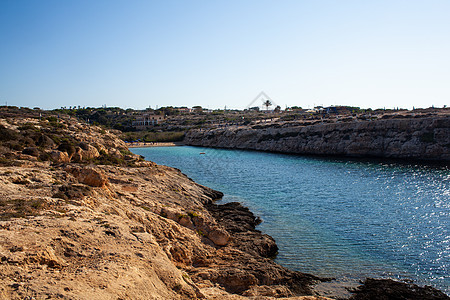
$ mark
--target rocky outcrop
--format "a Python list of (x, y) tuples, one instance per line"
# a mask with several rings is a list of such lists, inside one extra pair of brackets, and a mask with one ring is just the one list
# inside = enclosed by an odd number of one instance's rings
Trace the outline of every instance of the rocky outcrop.
[[(320, 279), (311, 275), (290, 271), (274, 263), (271, 258), (276, 251), (276, 245), (273, 239), (255, 230), (255, 218), (247, 209), (235, 204), (224, 206), (224, 210), (212, 203), (222, 197), (222, 193), (193, 182), (179, 170), (144, 161), (124, 148), (123, 142), (96, 127), (79, 124), (74, 120), (60, 118), (60, 123), (8, 117), (0, 120), (0, 216), (0, 298), (13, 299), (37, 298), (92, 299), (242, 299), (257, 295), (262, 299), (284, 296), (295, 296), (299, 299), (323, 299), (312, 295), (310, 285)], [(233, 227), (234, 214), (242, 216), (239, 230)], [(38, 146), (39, 141), (50, 137), (53, 143), (47, 141), (44, 146)]]
[(80, 123), (75, 119), (66, 116), (42, 118), (36, 113), (33, 119), (28, 111), (29, 118), (14, 118), (12, 112), (8, 112), (8, 108), (1, 108), (0, 115), (6, 118), (0, 118), (0, 160), (5, 154), (12, 158), (19, 158), (23, 155), (27, 155), (35, 157), (41, 161), (50, 161), (56, 163), (62, 163), (75, 162), (85, 164), (100, 164), (131, 165), (142, 162), (142, 158), (131, 153), (124, 142), (116, 137), (113, 133), (107, 131), (99, 127)]
[(390, 279), (369, 279), (371, 278), (365, 280), (364, 284), (354, 290), (355, 295), (353, 295), (349, 300), (359, 300), (382, 299), (410, 299), (433, 300), (446, 300), (450, 299), (447, 295), (429, 286), (421, 287), (411, 283), (403, 283), (394, 281)]
[(57, 150), (53, 150), (48, 152), (50, 154), (50, 158), (53, 162), (60, 163), (66, 163), (70, 162), (70, 159), (67, 153)]
[(206, 130), (202, 129), (192, 130), (186, 134), (184, 142), (188, 145), (237, 149), (245, 149), (297, 154), (357, 157), (371, 157), (437, 161), (450, 161), (450, 115), (443, 115), (434, 117), (372, 120), (328, 123), (303, 126), (292, 124), (274, 124), (265, 126), (241, 127), (231, 127)]
[(81, 183), (94, 187), (104, 187), (108, 182), (107, 178), (100, 168), (94, 167), (67, 166), (65, 169), (66, 172), (72, 175)]

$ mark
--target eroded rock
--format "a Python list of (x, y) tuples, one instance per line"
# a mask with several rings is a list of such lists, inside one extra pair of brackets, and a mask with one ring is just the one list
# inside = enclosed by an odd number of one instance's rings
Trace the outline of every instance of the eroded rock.
[(58, 150), (54, 150), (49, 152), (50, 157), (53, 162), (58, 163), (68, 163), (70, 160), (69, 155), (65, 152), (63, 152)]
[(88, 167), (70, 166), (65, 167), (65, 171), (71, 174), (81, 183), (94, 187), (104, 187), (108, 182), (108, 180), (104, 173), (98, 167), (94, 167), (86, 166)]

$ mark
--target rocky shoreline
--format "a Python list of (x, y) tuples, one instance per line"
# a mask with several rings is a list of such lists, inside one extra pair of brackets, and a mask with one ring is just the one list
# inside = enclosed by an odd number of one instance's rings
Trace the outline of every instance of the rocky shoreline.
[[(42, 119), (40, 115), (9, 114), (0, 115), (0, 298), (5, 299), (228, 299), (267, 299), (282, 298), (310, 300), (330, 299), (315, 294), (310, 285), (327, 279), (289, 270), (272, 261), (278, 249), (274, 240), (256, 229), (259, 219), (239, 203), (216, 204), (223, 194), (196, 183), (176, 169), (157, 165), (129, 152), (125, 144), (113, 134), (98, 127), (85, 125), (67, 117)], [(421, 299), (450, 299), (438, 291), (426, 288), (430, 295)], [(394, 287), (399, 291), (405, 287), (415, 296), (421, 288), (399, 283), (402, 287)], [(353, 299), (376, 299), (363, 290), (359, 290)], [(389, 295), (381, 287), (377, 295)], [(368, 287), (372, 292), (378, 281)]]
[(222, 128), (192, 130), (187, 133), (184, 141), (186, 145), (264, 151), (294, 154), (309, 155), (396, 159), (435, 162), (448, 164), (450, 160), (450, 114), (442, 114), (442, 115), (418, 117), (406, 117), (398, 119), (360, 120), (328, 123), (319, 121), (313, 124), (298, 122), (275, 122), (263, 125), (245, 126), (234, 126)]

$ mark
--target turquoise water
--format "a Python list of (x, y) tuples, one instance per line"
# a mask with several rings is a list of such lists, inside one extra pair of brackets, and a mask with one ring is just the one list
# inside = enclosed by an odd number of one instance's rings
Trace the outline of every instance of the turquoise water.
[(178, 168), (197, 182), (226, 193), (223, 201), (238, 201), (249, 207), (254, 213), (262, 218), (264, 222), (257, 228), (274, 237), (280, 249), (276, 261), (288, 268), (321, 276), (345, 278), (384, 277), (415, 280), (415, 283), (432, 285), (450, 294), (450, 170), (441, 168), (314, 158), (268, 153), (182, 146), (184, 147), (136, 148), (131, 150), (154, 162)]

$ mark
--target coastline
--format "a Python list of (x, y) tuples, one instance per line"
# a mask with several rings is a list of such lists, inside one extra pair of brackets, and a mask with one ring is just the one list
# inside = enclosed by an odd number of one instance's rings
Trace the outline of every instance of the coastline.
[[(281, 297), (306, 300), (323, 300), (328, 298), (319, 296), (313, 290), (314, 284), (328, 279), (287, 269), (272, 260), (277, 248), (275, 241), (255, 228), (260, 220), (248, 209), (237, 203), (215, 204), (224, 194), (192, 181), (179, 170), (143, 160), (139, 155), (127, 153), (127, 145), (114, 134), (96, 126), (87, 127), (73, 119), (64, 117), (57, 123), (41, 120), (38, 114), (25, 119), (21, 113), (0, 118), (3, 136), (0, 155), (0, 207), (0, 295), (7, 299), (42, 298), (87, 299), (230, 299), (272, 299)], [(410, 286), (415, 299), (450, 299), (439, 293), (439, 298), (422, 297), (421, 288)], [(135, 147), (176, 146), (182, 143), (160, 143), (147, 145), (143, 143)], [(392, 288), (388, 287), (376, 292), (377, 296), (386, 294)], [(438, 292), (432, 289), (429, 294)]]
[(352, 158), (366, 158), (389, 159), (416, 161), (424, 161), (433, 163), (446, 164), (450, 162), (449, 140), (450, 126), (450, 115), (429, 117), (393, 119), (368, 121), (353, 121), (337, 123), (309, 124), (283, 122), (264, 125), (242, 126), (234, 126), (223, 128), (198, 129), (187, 132), (184, 141), (185, 145), (219, 148), (260, 151), (301, 155), (345, 157)]

